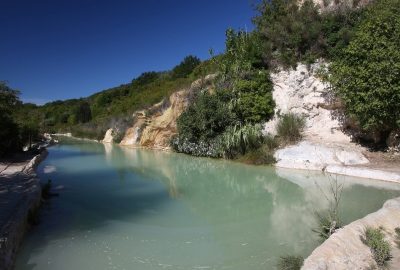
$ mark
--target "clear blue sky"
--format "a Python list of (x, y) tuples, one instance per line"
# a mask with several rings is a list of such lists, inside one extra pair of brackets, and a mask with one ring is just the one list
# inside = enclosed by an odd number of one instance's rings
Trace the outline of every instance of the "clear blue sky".
[(101, 90), (129, 82), (142, 72), (153, 70), (157, 71), (170, 69), (181, 61), (185, 55), (193, 54), (203, 59), (208, 58), (208, 49), (213, 48), (215, 52), (223, 52), (225, 31), (228, 27), (252, 29), (251, 18), (255, 15), (254, 6), (257, 0), (112, 0), (107, 1), (91, 0), (0, 0), (0, 80), (7, 80), (10, 86), (22, 92), (21, 98), (28, 102), (42, 103), (53, 100), (84, 97)]

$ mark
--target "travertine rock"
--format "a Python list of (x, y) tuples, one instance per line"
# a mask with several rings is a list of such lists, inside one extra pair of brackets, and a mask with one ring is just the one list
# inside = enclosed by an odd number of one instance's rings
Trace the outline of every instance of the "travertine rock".
[(264, 132), (274, 135), (276, 134), (276, 126), (280, 114), (293, 113), (304, 116), (306, 120), (306, 124), (304, 132), (305, 138), (312, 141), (339, 142), (351, 142), (350, 137), (343, 133), (341, 130), (340, 122), (334, 118), (331, 111), (325, 108), (327, 104), (326, 100), (329, 94), (328, 85), (320, 80), (316, 74), (321, 67), (321, 63), (315, 63), (308, 68), (303, 64), (298, 64), (296, 70), (291, 69), (271, 74), (271, 78), (274, 84), (273, 95), (276, 104), (275, 113), (275, 118), (265, 124)]
[(325, 170), (328, 165), (359, 165), (368, 163), (368, 161), (362, 153), (355, 150), (351, 151), (341, 148), (335, 147), (331, 147), (307, 141), (303, 141), (296, 145), (290, 146), (276, 151), (275, 156), (277, 162), (276, 167), (311, 170)]
[(113, 129), (108, 129), (106, 133), (105, 134), (104, 139), (101, 141), (104, 143), (113, 143), (114, 140), (113, 135)]
[(382, 227), (386, 237), (392, 247), (392, 254), (394, 257), (389, 264), (391, 269), (400, 269), (399, 252), (396, 246), (394, 229), (400, 225), (400, 197), (387, 201), (381, 209), (374, 213), (370, 214), (363, 218), (353, 222), (339, 230), (316, 249), (312, 253), (305, 261), (302, 270), (337, 270), (360, 269), (378, 269), (370, 250), (362, 241), (360, 237), (364, 235), (365, 228), (369, 226), (375, 228)]
[(13, 267), (18, 249), (29, 226), (29, 217), (33, 215), (40, 205), (41, 199), (41, 187), (40, 182), (35, 173), (35, 169), (38, 165), (47, 156), (47, 152), (44, 148), (41, 153), (33, 158), (30, 162), (20, 165), (11, 165), (0, 173), (0, 189), (1, 193), (0, 202), (2, 206), (0, 216), (0, 270), (8, 270), (13, 269)]
[(194, 81), (191, 86), (186, 89), (181, 90), (174, 93), (166, 100), (154, 105), (146, 110), (150, 112), (148, 116), (144, 111), (136, 112), (134, 115), (134, 122), (131, 128), (127, 130), (123, 139), (120, 144), (124, 146), (142, 147), (168, 150), (171, 138), (177, 133), (177, 120), (180, 115), (187, 107), (192, 97), (194, 92), (202, 90), (209, 91), (212, 87), (213, 81), (216, 75), (212, 74), (202, 79)]

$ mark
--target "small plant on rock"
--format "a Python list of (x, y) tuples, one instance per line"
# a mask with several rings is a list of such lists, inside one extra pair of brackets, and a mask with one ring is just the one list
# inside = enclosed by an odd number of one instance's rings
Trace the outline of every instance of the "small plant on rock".
[(300, 256), (286, 255), (288, 256), (283, 256), (279, 258), (279, 260), (277, 264), (277, 269), (280, 270), (300, 270), (303, 264), (304, 260), (304, 258)]
[(360, 238), (363, 242), (365, 244), (370, 248), (373, 255), (374, 259), (379, 267), (385, 266), (388, 261), (392, 258), (391, 254), (391, 250), (389, 242), (384, 239), (384, 233), (382, 232), (382, 228), (375, 228), (367, 227), (365, 231), (365, 236)]
[(342, 226), (339, 213), (339, 207), (342, 193), (343, 189), (343, 184), (339, 184), (337, 178), (332, 178), (331, 176), (330, 180), (329, 193), (324, 192), (321, 187), (317, 185), (324, 196), (329, 203), (329, 209), (324, 212), (316, 212), (316, 215), (318, 223), (318, 227), (312, 230), (317, 233), (322, 240), (326, 240)]
[(302, 138), (302, 132), (304, 128), (305, 124), (305, 120), (304, 117), (292, 113), (288, 113), (281, 116), (277, 125), (277, 133), (283, 144), (293, 144), (301, 140)]

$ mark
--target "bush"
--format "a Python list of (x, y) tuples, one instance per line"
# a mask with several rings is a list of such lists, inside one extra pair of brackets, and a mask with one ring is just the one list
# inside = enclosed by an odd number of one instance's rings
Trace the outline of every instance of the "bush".
[(177, 121), (178, 132), (180, 138), (192, 143), (197, 143), (201, 141), (206, 142), (217, 137), (225, 131), (225, 129), (233, 123), (234, 116), (230, 111), (227, 104), (220, 100), (219, 95), (206, 93), (200, 93), (195, 99), (194, 103), (189, 106), (180, 116)]
[(258, 123), (268, 121), (274, 114), (275, 103), (272, 96), (273, 85), (268, 73), (263, 70), (251, 71), (245, 76), (236, 80), (233, 85), (233, 90), (234, 98), (233, 100), (234, 106), (233, 110), (242, 123)]
[(341, 55), (330, 67), (330, 74), (329, 81), (337, 95), (341, 98), (345, 105), (345, 110), (348, 117), (356, 119), (364, 130), (373, 133), (382, 134), (381, 141), (385, 140), (390, 131), (400, 127), (400, 26), (400, 2), (396, 0), (383, 0), (373, 3), (365, 14), (365, 18), (357, 29), (355, 37)]
[(298, 142), (302, 137), (302, 132), (304, 128), (305, 124), (305, 118), (292, 113), (288, 113), (281, 116), (280, 117), (277, 126), (277, 134), (283, 144), (292, 144)]
[(279, 258), (279, 260), (277, 264), (277, 269), (280, 270), (300, 270), (303, 264), (304, 260), (304, 258), (300, 256), (295, 256), (287, 255), (289, 256), (284, 256)]
[(313, 228), (313, 232), (317, 233), (321, 240), (326, 240), (342, 226), (339, 220), (333, 216), (331, 212), (327, 212), (323, 213), (316, 213), (318, 225), (318, 228), (314, 229)]
[(266, 165), (273, 164), (277, 161), (275, 160), (274, 155), (275, 151), (278, 146), (278, 141), (274, 138), (269, 136), (265, 136), (263, 139), (263, 144), (259, 147), (253, 150), (251, 150), (247, 153), (241, 156), (239, 156), (237, 160), (244, 163), (248, 164), (259, 165)]
[(0, 156), (6, 155), (15, 151), (20, 151), (22, 147), (21, 148), (20, 132), (19, 128), (14, 118), (13, 113), (13, 109), (20, 104), (19, 97), (18, 98), (19, 92), (8, 87), (5, 82), (0, 81), (0, 142), (1, 140), (0, 149)]
[(384, 235), (381, 229), (382, 228), (375, 228), (367, 227), (365, 231), (365, 234), (363, 239), (362, 237), (362, 241), (370, 248), (374, 258), (378, 266), (383, 266), (392, 258), (390, 244), (384, 239)]
[(262, 38), (262, 43), (265, 62), (273, 68), (280, 64), (286, 67), (295, 67), (298, 62), (312, 63), (319, 58), (326, 58), (330, 59), (338, 57), (339, 51), (347, 45), (353, 36), (353, 30), (355, 26), (360, 20), (362, 13), (362, 9), (355, 10), (343, 8), (338, 9), (334, 12), (328, 12), (320, 13), (317, 6), (310, 0), (303, 1), (301, 5), (299, 1), (293, 0), (272, 0), (268, 1), (262, 1), (258, 8), (260, 14), (253, 19), (257, 27), (257, 31)]
[(239, 154), (244, 154), (249, 151), (257, 148), (263, 143), (264, 139), (261, 129), (261, 125), (254, 125), (248, 124), (243, 126), (239, 125), (232, 126), (228, 127), (222, 135), (221, 140), (222, 151), (226, 157), (232, 158)]
[(199, 58), (195, 56), (189, 55), (190, 56), (186, 56), (182, 62), (178, 65), (173, 68), (172, 73), (172, 77), (175, 78), (185, 78), (189, 76), (192, 72), (201, 62)]
[(179, 136), (175, 136), (177, 137), (172, 138), (170, 145), (176, 152), (189, 154), (194, 156), (205, 157), (210, 157), (217, 158), (222, 156), (222, 153), (219, 138), (215, 139), (206, 141), (202, 141), (190, 142), (187, 138), (183, 138)]

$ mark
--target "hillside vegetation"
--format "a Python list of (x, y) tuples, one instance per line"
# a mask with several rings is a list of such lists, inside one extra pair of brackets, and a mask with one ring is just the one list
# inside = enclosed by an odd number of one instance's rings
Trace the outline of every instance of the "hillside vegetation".
[(117, 126), (122, 130), (132, 124), (131, 116), (134, 111), (145, 109), (169, 96), (173, 92), (189, 86), (192, 81), (211, 73), (217, 73), (214, 90), (197, 92), (191, 104), (178, 120), (178, 135), (172, 139), (172, 146), (177, 151), (200, 156), (235, 158), (256, 151), (260, 156), (260, 149), (271, 149), (271, 138), (265, 138), (261, 132), (261, 124), (273, 117), (275, 104), (272, 95), (273, 86), (269, 74), (279, 68), (293, 68), (300, 62), (310, 64), (321, 58), (331, 63), (323, 77), (331, 84), (335, 102), (343, 105), (341, 109), (346, 117), (346, 123), (351, 122), (351, 128), (365, 140), (369, 134), (375, 144), (381, 143), (398, 131), (400, 125), (400, 2), (396, 0), (378, 0), (363, 8), (350, 8), (339, 4), (333, 12), (320, 12), (312, 1), (304, 1), (301, 6), (297, 0), (263, 0), (257, 7), (253, 21), (256, 27), (252, 32), (230, 29), (226, 31), (225, 51), (217, 56), (211, 55), (210, 60), (202, 62), (196, 57), (190, 55), (170, 71), (162, 72), (145, 72), (127, 84), (103, 91), (86, 98), (52, 102), (41, 106), (19, 103), (17, 93), (2, 83), (1, 87), (3, 118), (1, 131), (2, 140), (18, 134), (19, 143), (3, 147), (3, 153), (28, 142), (40, 132), (71, 132), (77, 136), (101, 139), (108, 128)]

